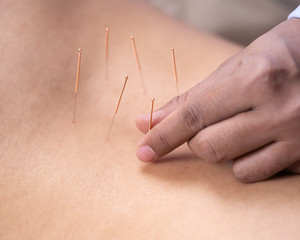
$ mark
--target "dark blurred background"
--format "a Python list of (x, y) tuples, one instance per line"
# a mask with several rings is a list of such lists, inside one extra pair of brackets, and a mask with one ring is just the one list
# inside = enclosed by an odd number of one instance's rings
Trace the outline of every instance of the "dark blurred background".
[(244, 45), (247, 45), (256, 38), (287, 18), (288, 14), (300, 4), (300, 0), (146, 0), (161, 9), (165, 12), (178, 18), (200, 29), (211, 32), (226, 38)]

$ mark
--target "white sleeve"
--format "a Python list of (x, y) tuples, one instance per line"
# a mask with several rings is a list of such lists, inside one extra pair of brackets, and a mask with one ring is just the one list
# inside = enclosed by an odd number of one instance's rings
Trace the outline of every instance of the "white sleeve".
[(289, 14), (288, 19), (293, 18), (300, 18), (300, 4), (294, 11)]

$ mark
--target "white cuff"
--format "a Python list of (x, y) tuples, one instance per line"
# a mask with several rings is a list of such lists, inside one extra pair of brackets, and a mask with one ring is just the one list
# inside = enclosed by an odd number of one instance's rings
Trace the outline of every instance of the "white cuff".
[(300, 4), (293, 12), (289, 14), (288, 19), (293, 18), (300, 18)]

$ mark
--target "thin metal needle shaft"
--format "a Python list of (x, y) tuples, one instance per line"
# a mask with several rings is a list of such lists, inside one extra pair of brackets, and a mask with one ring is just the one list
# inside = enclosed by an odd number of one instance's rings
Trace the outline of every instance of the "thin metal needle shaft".
[(172, 58), (173, 68), (174, 72), (174, 76), (176, 84), (177, 95), (179, 95), (179, 89), (178, 78), (176, 65), (175, 56), (174, 48), (171, 48)]
[(122, 97), (127, 83), (128, 77), (127, 75), (125, 78), (125, 80), (120, 96), (115, 110), (110, 126), (107, 136), (107, 140), (109, 140), (110, 133), (114, 122), (115, 117), (118, 111)]
[(78, 50), (78, 59), (77, 70), (75, 86), (74, 97), (74, 104), (73, 115), (73, 119), (72, 123), (75, 124), (76, 116), (77, 100), (77, 96), (79, 84), (80, 70), (81, 62), (81, 58), (82, 50), (80, 47)]
[(135, 40), (133, 36), (131, 36), (131, 39), (133, 51), (135, 58), (138, 69), (139, 70), (140, 78), (142, 84), (143, 90), (144, 88), (144, 93), (147, 94), (147, 90), (146, 88), (144, 79), (141, 66), (138, 55), (136, 47)]
[(110, 32), (109, 28), (106, 28), (105, 37), (105, 59), (108, 60), (109, 56), (109, 30)]
[(131, 35), (131, 40), (134, 54), (137, 66), (140, 72), (142, 70), (141, 67), (139, 59), (137, 52), (135, 41), (134, 37), (132, 36)]
[(152, 98), (151, 103), (151, 109), (150, 116), (149, 127), (149, 131), (152, 129), (153, 125), (152, 119), (153, 115), (153, 111), (154, 107), (155, 98)]

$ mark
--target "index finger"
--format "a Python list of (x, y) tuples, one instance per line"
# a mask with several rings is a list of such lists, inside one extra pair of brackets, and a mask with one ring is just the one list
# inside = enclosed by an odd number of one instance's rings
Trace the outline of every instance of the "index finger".
[[(226, 119), (247, 110), (251, 107), (247, 99), (239, 88), (239, 86), (234, 79), (227, 78), (227, 79), (220, 81), (216, 81), (208, 87), (202, 90), (202, 84), (198, 85), (189, 91), (193, 92), (181, 106), (180, 106), (158, 124), (149, 131), (140, 142), (136, 153), (138, 158), (143, 161), (151, 161), (168, 153), (189, 140), (200, 131), (208, 126)], [(198, 92), (202, 94), (194, 94)]]

